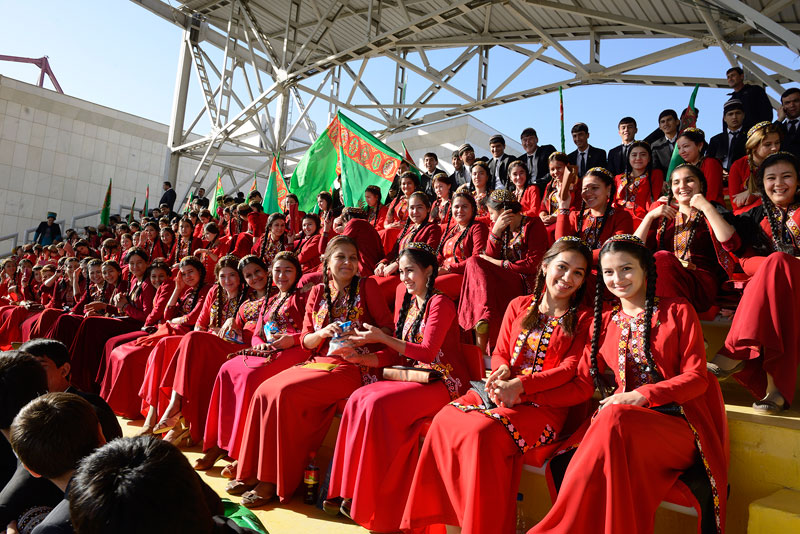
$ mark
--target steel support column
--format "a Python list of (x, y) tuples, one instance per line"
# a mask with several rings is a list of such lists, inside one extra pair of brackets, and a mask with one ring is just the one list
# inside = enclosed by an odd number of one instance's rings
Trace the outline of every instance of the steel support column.
[[(180, 49), (178, 67), (178, 73), (175, 86), (172, 111), (168, 135), (169, 149), (183, 144), (183, 130), (189, 85), (191, 75), (192, 57), (190, 50), (190, 33), (194, 30), (190, 29), (185, 29)], [(169, 161), (165, 180), (170, 182), (174, 188), (177, 183), (178, 172), (181, 154), (177, 152), (170, 152)]]

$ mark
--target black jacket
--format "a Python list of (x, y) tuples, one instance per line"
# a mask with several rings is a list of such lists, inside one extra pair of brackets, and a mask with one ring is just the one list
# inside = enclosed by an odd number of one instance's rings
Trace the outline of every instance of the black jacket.
[[(489, 161), (489, 183), (490, 189), (506, 188), (509, 184), (508, 175), (508, 167), (511, 162), (518, 158), (509, 154), (505, 153), (499, 159), (492, 157)], [(495, 181), (495, 176), (497, 173), (499, 181)], [(499, 164), (499, 170), (495, 171)]]
[[(550, 179), (548, 158), (557, 149), (552, 145), (539, 145), (534, 153), (535, 164), (536, 168), (534, 169), (531, 168), (531, 161), (527, 153), (521, 155), (517, 158), (524, 162), (529, 171), (529, 185), (536, 185), (542, 194), (546, 186)], [(512, 190), (516, 187), (508, 181), (508, 188)]]
[[(725, 163), (729, 148), (729, 135), (727, 130), (712, 137), (706, 151), (706, 156), (714, 157), (722, 163)], [(746, 133), (743, 127), (739, 132), (731, 151), (731, 156), (724, 167), (727, 171), (734, 161), (742, 157), (746, 154), (745, 146), (746, 140)]]
[(737, 99), (741, 101), (744, 109), (745, 116), (743, 120), (743, 128), (746, 133), (752, 126), (760, 122), (773, 120), (773, 109), (768, 97), (763, 87), (755, 85), (745, 84), (741, 90), (729, 93), (730, 99)]
[(783, 136), (781, 144), (781, 150), (790, 152), (800, 159), (800, 122), (798, 122), (797, 128), (792, 136), (788, 134), (788, 123), (779, 123), (783, 131)]
[[(586, 167), (587, 171), (594, 167), (607, 167), (607, 160), (606, 151), (604, 150), (590, 145), (587, 150)], [(578, 166), (579, 162), (580, 153), (577, 149), (568, 155), (569, 163)]]
[(615, 176), (624, 173), (626, 169), (626, 163), (622, 143), (609, 151), (608, 156), (608, 164), (607, 169)]
[(175, 200), (176, 202), (176, 193), (174, 188), (170, 188), (163, 193), (158, 205), (159, 207), (163, 204), (168, 204), (170, 211), (173, 211)]

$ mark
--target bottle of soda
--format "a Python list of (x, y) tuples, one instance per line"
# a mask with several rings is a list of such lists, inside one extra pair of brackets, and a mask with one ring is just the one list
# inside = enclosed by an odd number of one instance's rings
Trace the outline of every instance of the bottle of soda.
[(317, 502), (319, 488), (320, 476), (320, 468), (314, 464), (315, 452), (310, 452), (310, 460), (308, 465), (304, 472), (304, 478), (305, 492), (304, 503), (313, 505)]
[(515, 530), (515, 534), (525, 534), (528, 530), (528, 524), (524, 513), (523, 504), (523, 494), (518, 492), (517, 499), (516, 521)]

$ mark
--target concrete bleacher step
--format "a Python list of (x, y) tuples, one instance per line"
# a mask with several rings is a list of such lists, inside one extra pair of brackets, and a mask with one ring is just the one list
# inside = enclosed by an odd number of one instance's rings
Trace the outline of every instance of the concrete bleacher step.
[(800, 492), (787, 489), (783, 489), (751, 503), (749, 509), (748, 534), (796, 533), (800, 531)]

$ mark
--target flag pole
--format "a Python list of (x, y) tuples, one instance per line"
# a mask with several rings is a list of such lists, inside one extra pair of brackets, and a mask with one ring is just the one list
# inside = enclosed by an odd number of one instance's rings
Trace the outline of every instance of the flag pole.
[(561, 140), (561, 152), (565, 152), (565, 131), (564, 114), (564, 110), (563, 95), (562, 86), (559, 86), (560, 115)]

